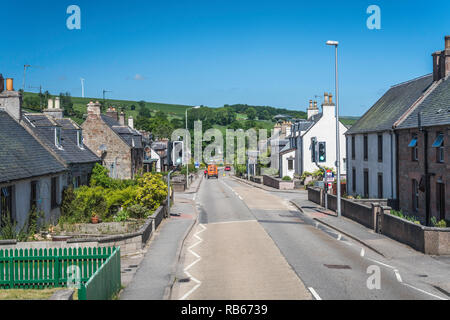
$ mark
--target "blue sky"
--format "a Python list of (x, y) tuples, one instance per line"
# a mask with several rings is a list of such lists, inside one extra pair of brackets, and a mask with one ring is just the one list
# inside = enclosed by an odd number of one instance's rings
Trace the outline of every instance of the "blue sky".
[[(81, 96), (80, 76), (86, 79), (86, 97), (101, 97), (103, 89), (113, 90), (107, 97), (181, 104), (219, 106), (226, 104), (242, 103), (305, 110), (309, 100), (327, 91), (334, 92), (334, 49), (325, 45), (326, 40), (340, 40), (339, 50), (341, 114), (358, 116), (363, 114), (390, 86), (432, 72), (431, 52), (443, 49), (445, 35), (450, 33), (450, 0), (430, 1), (299, 1), (169, 0), (87, 1), (81, 0), (63, 1), (4, 1), (0, 14), (3, 27), (0, 56), (0, 72), (6, 77), (15, 77), (15, 89), (22, 88), (23, 64), (29, 64), (42, 67), (28, 69), (26, 87), (41, 85), (52, 93), (69, 92), (74, 96)], [(68, 30), (66, 26), (67, 6), (77, 4), (81, 9), (81, 30)], [(377, 4), (381, 10), (381, 30), (369, 30), (366, 25), (368, 5)]]

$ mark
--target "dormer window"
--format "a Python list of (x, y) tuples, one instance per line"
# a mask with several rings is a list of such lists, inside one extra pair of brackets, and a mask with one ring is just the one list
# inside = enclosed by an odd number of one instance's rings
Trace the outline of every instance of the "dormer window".
[(80, 149), (84, 149), (83, 139), (82, 130), (77, 130), (77, 144)]
[(55, 146), (60, 149), (62, 149), (61, 140), (61, 129), (60, 127), (56, 127), (55, 130)]

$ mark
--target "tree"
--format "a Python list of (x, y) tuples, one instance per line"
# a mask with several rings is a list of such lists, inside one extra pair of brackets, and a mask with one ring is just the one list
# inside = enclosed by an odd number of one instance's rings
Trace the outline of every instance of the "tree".
[(249, 120), (255, 120), (256, 118), (257, 113), (255, 108), (251, 107), (247, 109), (246, 112), (245, 112)]
[(73, 104), (70, 93), (68, 92), (64, 93), (60, 93), (60, 105), (61, 107), (64, 111), (64, 115), (67, 116), (74, 116), (75, 114), (73, 107)]

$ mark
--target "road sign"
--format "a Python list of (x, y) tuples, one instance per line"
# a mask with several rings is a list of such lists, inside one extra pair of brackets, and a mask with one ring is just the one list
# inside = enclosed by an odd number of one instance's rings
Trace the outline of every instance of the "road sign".
[(196, 169), (200, 168), (200, 166), (199, 162), (195, 162), (195, 167)]

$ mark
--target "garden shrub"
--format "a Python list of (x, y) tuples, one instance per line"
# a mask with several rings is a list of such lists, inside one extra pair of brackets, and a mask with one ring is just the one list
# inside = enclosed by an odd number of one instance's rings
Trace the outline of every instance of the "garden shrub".
[(281, 179), (284, 181), (291, 181), (292, 180), (290, 176), (285, 176)]
[(134, 204), (126, 209), (127, 213), (128, 213), (129, 217), (137, 219), (142, 219), (147, 218), (150, 214), (151, 213), (148, 209), (148, 208), (143, 206), (139, 204)]
[(142, 177), (138, 177), (137, 182), (137, 194), (136, 198), (138, 203), (143, 206), (147, 207), (148, 209), (153, 211), (157, 209), (166, 198), (167, 196), (167, 186), (162, 179), (160, 174), (145, 173)]

